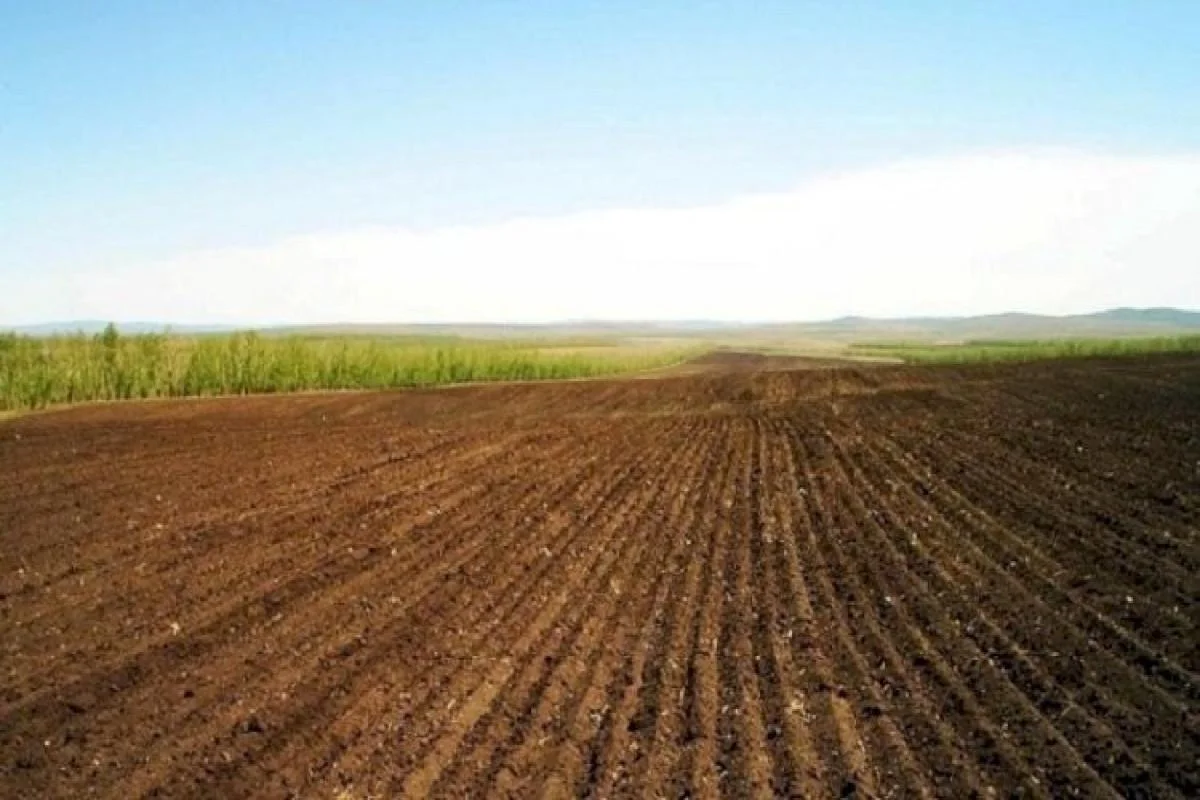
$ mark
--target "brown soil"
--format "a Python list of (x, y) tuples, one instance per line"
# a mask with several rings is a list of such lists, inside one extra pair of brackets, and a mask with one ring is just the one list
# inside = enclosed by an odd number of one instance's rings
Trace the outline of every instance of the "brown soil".
[(784, 369), (727, 355), (703, 374), (639, 381), (490, 386), (434, 391), (107, 405), (20, 418), (0, 424), (0, 797), (390, 797), (395, 796), (1200, 797), (1200, 360), (1178, 359), (963, 368)]
[(704, 355), (665, 369), (675, 375), (690, 375), (713, 372), (748, 372), (791, 371), (805, 369), (822, 369), (852, 366), (871, 366), (883, 364), (897, 364), (902, 362), (871, 357), (863, 357), (847, 355), (835, 356), (798, 355), (718, 349)]

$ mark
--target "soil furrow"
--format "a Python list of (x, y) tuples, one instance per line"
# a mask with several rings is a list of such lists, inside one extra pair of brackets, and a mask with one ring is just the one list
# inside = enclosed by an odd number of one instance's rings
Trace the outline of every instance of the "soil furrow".
[[(984, 730), (1003, 752), (1015, 745), (1030, 763), (1029, 773), (1036, 776), (1039, 788), (1044, 785), (1054, 796), (1083, 791), (1090, 796), (1117, 796), (1110, 786), (1104, 782), (1047, 717), (996, 666), (970, 635), (963, 636), (963, 622), (944, 591), (935, 591), (896, 546), (894, 540), (880, 522), (891, 513), (890, 498), (863, 477), (856, 461), (842, 444), (835, 444), (845, 492), (844, 499), (874, 543), (863, 543), (877, 558), (857, 560), (867, 565), (873, 584), (878, 587), (875, 604), (880, 619), (902, 629), (932, 632), (941, 646), (932, 657), (942, 660), (956, 676), (949, 679), (963, 688), (959, 699), (964, 710), (976, 719), (973, 724)], [(991, 718), (977, 700), (987, 697), (990, 704), (1003, 703), (1004, 712), (998, 721)], [(876, 566), (882, 558), (891, 563), (886, 567)]]
[[(901, 512), (884, 511), (887, 521), (898, 529), (897, 544), (912, 553), (911, 564), (946, 591), (941, 597), (953, 597), (959, 620), (966, 620), (963, 631), (1010, 680), (1045, 713), (1054, 714), (1054, 723), (1100, 774), (1116, 787), (1153, 785), (1148, 759), (1129, 749), (1124, 739), (1151, 741), (1159, 737), (1200, 747), (1195, 718), (1189, 722), (1187, 707), (1159, 700), (1145, 709), (1117, 699), (1105, 686), (1120, 687), (1131, 679), (1143, 685), (1135, 697), (1154, 701), (1159, 694), (1126, 666), (1122, 671), (1095, 670), (1091, 684), (1082, 683), (1078, 660), (1086, 655), (1097, 668), (1096, 646), (1067, 620), (1062, 620), (1043, 601), (975, 547), (964, 543), (961, 526), (951, 527), (941, 511), (902, 482), (893, 486), (891, 494), (907, 500), (913, 510)], [(1197, 777), (1187, 777), (1194, 764), (1178, 763), (1159, 754), (1159, 767), (1176, 786), (1192, 786)], [(874, 467), (891, 461), (890, 455), (878, 449), (866, 463)], [(1172, 796), (1174, 791), (1168, 784), (1153, 788), (1157, 796)], [(905, 520), (929, 520), (918, 530)], [(897, 460), (894, 473), (903, 475), (907, 468)], [(1003, 606), (995, 600), (1005, 598)]]
[[(683, 508), (672, 481), (654, 480), (637, 496), (636, 501), (623, 508), (606, 504), (606, 514), (599, 523), (613, 534), (614, 544), (606, 546), (598, 535), (605, 560), (588, 571), (586, 585), (579, 593), (604, 599), (594, 605), (577, 605), (567, 610), (529, 657), (511, 692), (513, 705), (493, 709), (490, 724), (483, 723), (470, 735), (475, 741), (469, 755), (474, 762), (490, 764), (473, 793), (501, 791), (521, 793), (523, 779), (540, 777), (523, 773), (521, 765), (551, 745), (551, 726), (560, 721), (567, 696), (580, 693), (579, 681), (564, 674), (563, 666), (586, 664), (606, 635), (624, 620), (620, 611), (644, 607), (650, 595), (642, 590), (650, 577), (670, 573), (678, 555), (678, 540), (669, 547), (658, 537), (662, 530), (672, 530)], [(661, 461), (663, 470), (699, 480), (704, 450), (712, 442), (703, 425), (682, 433), (683, 444), (673, 451), (674, 456)], [(449, 784), (438, 789), (441, 794), (471, 794), (470, 786)], [(493, 786), (493, 780), (503, 768), (506, 772), (502, 787)], [(588, 627), (595, 621), (607, 621), (603, 629)], [(524, 745), (525, 758), (519, 757), (519, 745)]]
[(1191, 356), (947, 367), (833, 365), (780, 356), (718, 352), (656, 379), (488, 385), (449, 389), (110, 404), (0, 421), (0, 797), (571, 797), (1194, 797), (1200, 790), (1200, 359)]

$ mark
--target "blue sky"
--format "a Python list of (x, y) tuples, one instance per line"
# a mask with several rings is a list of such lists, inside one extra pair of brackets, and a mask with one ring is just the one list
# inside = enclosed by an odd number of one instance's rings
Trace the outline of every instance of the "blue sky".
[[(0, 2), (0, 286), (16, 287), (0, 305), (0, 324), (87, 313), (123, 319), (156, 311), (238, 321), (343, 319), (360, 316), (352, 295), (336, 308), (264, 303), (233, 312), (146, 296), (126, 306), (94, 289), (136, 273), (169, 284), (180, 263), (222, 252), (264, 251), (303, 238), (385, 229), (406, 234), (502, 226), (515, 219), (554, 220), (609, 210), (719, 207), (746, 197), (789, 192), (832, 177), (972, 154), (1081, 153), (1120, 159), (1155, 158), (1162, 173), (1200, 152), (1200, 4), (1189, 2), (593, 2), (388, 3), (384, 2)], [(454, 308), (444, 297), (396, 309), (396, 316), (490, 315), (485, 303)], [(526, 249), (547, 250), (543, 241), (516, 244), (491, 264), (462, 263), (462, 281), (482, 270), (517, 270)], [(417, 261), (388, 267), (382, 251), (353, 263), (368, 284), (381, 269), (421, 271)], [(509, 312), (528, 317), (570, 316), (573, 308), (548, 294), (543, 304)], [(1187, 186), (1167, 191), (1159, 217), (1192, 212)], [(319, 296), (322, 270), (300, 257), (296, 270)], [(707, 300), (694, 309), (672, 306), (663, 313), (724, 311)], [(633, 311), (616, 305), (589, 310), (617, 318)], [(1200, 305), (1194, 295), (1156, 301)], [(728, 316), (766, 315), (740, 307)], [(237, 287), (213, 285), (213, 296)]]

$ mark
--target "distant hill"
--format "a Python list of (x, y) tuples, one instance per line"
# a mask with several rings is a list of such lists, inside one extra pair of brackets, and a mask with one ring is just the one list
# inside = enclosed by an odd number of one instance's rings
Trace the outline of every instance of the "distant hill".
[(323, 336), (345, 335), (376, 336), (399, 335), (476, 338), (550, 338), (573, 337), (577, 338), (640, 337), (673, 337), (751, 327), (743, 324), (707, 321), (630, 321), (580, 320), (545, 323), (385, 323), (354, 323), (275, 327), (262, 330), (268, 334), (297, 334)]
[(1101, 312), (1092, 316), (1107, 320), (1140, 324), (1156, 324), (1173, 325), (1181, 327), (1195, 327), (1200, 324), (1200, 312), (1161, 307), (1144, 309), (1128, 308), (1117, 308)]
[(946, 341), (959, 341), (975, 339), (1012, 339), (1078, 337), (1111, 337), (1169, 335), (1193, 332), (1200, 333), (1200, 312), (1169, 308), (1134, 309), (1120, 308), (1090, 314), (1057, 316), (1016, 313), (962, 317), (922, 317), (887, 319), (847, 317), (826, 322), (785, 324), (759, 327), (757, 331), (781, 335), (845, 341), (904, 339)]
[[(4, 328), (0, 325), (0, 331), (9, 331), (32, 336), (49, 336), (81, 333), (91, 335), (102, 332), (109, 323), (102, 320), (73, 320)], [(134, 322), (115, 322), (118, 332), (126, 334), (160, 333), (166, 331), (174, 333), (210, 333), (229, 332), (238, 329), (232, 326), (210, 325), (186, 325), (158, 322)]]
[[(332, 324), (296, 326), (266, 326), (258, 329), (266, 335), (301, 334), (305, 335), (418, 336), (477, 338), (549, 338), (572, 337), (634, 338), (684, 337), (741, 341), (779, 341), (796, 339), (837, 342), (895, 340), (961, 341), (973, 339), (1146, 336), (1200, 332), (1200, 312), (1173, 308), (1117, 308), (1089, 314), (1056, 316), (1016, 313), (959, 317), (920, 317), (885, 319), (852, 316), (819, 322), (774, 323), (734, 323), (700, 320), (672, 321), (632, 321), (574, 320), (545, 324), (439, 323)], [(234, 326), (206, 325), (183, 325), (160, 322), (117, 322), (120, 332), (130, 334), (168, 331), (184, 334), (220, 333), (235, 330)], [(106, 321), (78, 320), (12, 328), (18, 333), (39, 336), (79, 332), (92, 335), (104, 329)]]

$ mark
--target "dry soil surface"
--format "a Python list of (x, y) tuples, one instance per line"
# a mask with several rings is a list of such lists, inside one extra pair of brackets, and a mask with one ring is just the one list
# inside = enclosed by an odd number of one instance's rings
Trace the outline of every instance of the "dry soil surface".
[(450, 390), (142, 403), (79, 408), (0, 423), (0, 797), (612, 797), (1200, 797), (1200, 359), (1094, 361), (999, 367), (782, 369), (780, 363), (724, 355), (702, 373), (651, 380), (469, 387)]

